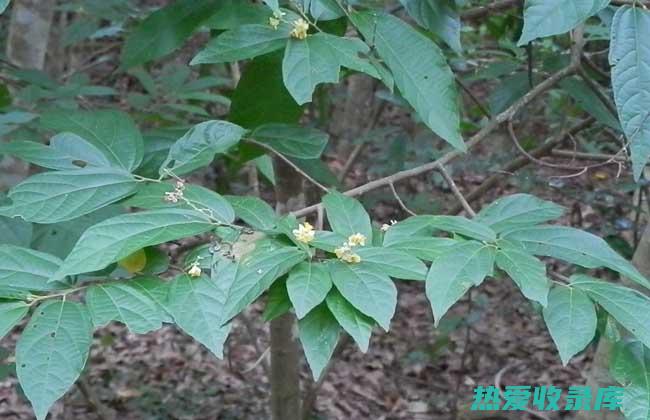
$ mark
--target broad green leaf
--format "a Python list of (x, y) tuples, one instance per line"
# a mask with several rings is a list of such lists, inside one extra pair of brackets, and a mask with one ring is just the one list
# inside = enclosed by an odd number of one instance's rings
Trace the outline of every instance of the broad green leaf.
[(548, 296), (548, 304), (543, 311), (544, 320), (558, 349), (564, 366), (568, 364), (571, 358), (584, 349), (594, 338), (597, 326), (597, 317), (594, 305), (587, 295), (578, 288), (559, 286), (552, 289)]
[(517, 44), (521, 46), (535, 39), (564, 33), (569, 31), (600, 11), (609, 4), (609, 0), (526, 0), (524, 12), (524, 25), (521, 36)]
[(172, 323), (173, 320), (167, 306), (167, 301), (170, 283), (171, 282), (164, 281), (157, 277), (149, 276), (143, 276), (129, 280), (128, 284), (142, 293), (155, 303), (158, 310), (161, 321), (167, 323)]
[(274, 186), (276, 186), (276, 181), (275, 170), (273, 164), (273, 159), (268, 155), (263, 155), (253, 160), (258, 171)]
[(431, 225), (431, 220), (432, 216), (413, 216), (398, 222), (396, 224), (390, 225), (384, 236), (383, 245), (387, 246), (417, 237), (418, 238), (430, 238), (436, 230)]
[(277, 52), (256, 58), (246, 65), (241, 78), (232, 96), (229, 120), (246, 128), (252, 128), (269, 123), (280, 123), (297, 124), (304, 110), (293, 99), (286, 89), (282, 79), (282, 51)]
[(455, 1), (451, 0), (399, 0), (408, 13), (419, 25), (435, 34), (456, 52), (461, 52), (462, 49), (460, 37), (461, 27), (460, 17), (456, 9)]
[(579, 79), (574, 77), (565, 79), (560, 83), (560, 87), (568, 93), (575, 102), (578, 107), (592, 116), (599, 122), (619, 131), (621, 130), (621, 126), (615, 115), (612, 114), (602, 101), (589, 87), (586, 83)]
[(13, 201), (10, 206), (0, 208), (0, 214), (10, 217), (19, 216), (25, 220), (37, 223), (55, 223), (70, 220), (92, 212), (117, 201), (135, 192), (138, 184), (130, 174), (118, 169), (108, 168), (88, 168), (65, 171), (57, 171), (41, 173), (30, 177), (13, 188), (7, 196)]
[(368, 62), (359, 57), (359, 54), (369, 52), (368, 46), (358, 39), (334, 36), (326, 33), (318, 33), (310, 36), (303, 40), (290, 39), (286, 46), (283, 62), (283, 79), (286, 87), (298, 104), (303, 104), (311, 101), (313, 93), (317, 85), (324, 83), (336, 83), (339, 79), (339, 74), (342, 66), (368, 74), (379, 79), (378, 71)]
[(241, 260), (239, 264), (235, 282), (228, 291), (224, 312), (224, 322), (232, 318), (253, 302), (272, 285), (274, 281), (288, 272), (307, 257), (306, 252), (294, 247), (277, 246), (269, 249), (257, 249)]
[(65, 259), (85, 230), (98, 223), (109, 218), (123, 213), (123, 209), (118, 205), (111, 205), (69, 221), (52, 224), (42, 225), (34, 225), (34, 231), (31, 243), (31, 248)]
[(86, 291), (86, 303), (95, 327), (103, 327), (111, 321), (117, 321), (127, 326), (130, 331), (137, 334), (143, 334), (160, 329), (162, 325), (161, 312), (155, 301), (131, 284), (124, 282), (94, 285)]
[(620, 342), (615, 345), (610, 361), (610, 370), (614, 378), (625, 387), (621, 405), (621, 410), (624, 414), (626, 419), (631, 420), (644, 420), (650, 417), (650, 349), (637, 341), (630, 342)]
[(612, 250), (604, 240), (594, 235), (584, 231), (569, 227), (549, 225), (542, 225), (533, 227), (517, 229), (506, 233), (503, 238), (521, 243), (528, 253), (556, 258), (588, 268), (606, 267), (615, 271), (646, 287), (650, 287), (650, 282), (628, 261)]
[(272, 16), (271, 11), (266, 7), (260, 4), (252, 3), (246, 0), (221, 0), (216, 12), (211, 14), (210, 18), (203, 25), (211, 29), (222, 30), (231, 30), (245, 25), (254, 24), (268, 24), (268, 18)]
[(364, 268), (388, 275), (395, 278), (407, 280), (426, 280), (427, 270), (426, 265), (417, 258), (405, 252), (398, 249), (375, 247), (360, 247), (354, 251), (361, 257), (361, 261), (358, 265)]
[(263, 314), (263, 318), (266, 323), (290, 311), (292, 307), (292, 304), (288, 294), (285, 279), (279, 279), (274, 282), (267, 292), (267, 299), (265, 309)]
[(52, 279), (62, 263), (60, 259), (52, 255), (26, 248), (10, 245), (0, 245), (0, 289), (8, 288), (20, 290), (45, 291), (56, 289), (62, 286), (60, 283), (47, 283)]
[(12, 330), (14, 326), (18, 324), (28, 312), (30, 306), (24, 302), (18, 301), (14, 302), (0, 302), (0, 340), (8, 333)]
[(336, 319), (340, 326), (352, 337), (359, 347), (364, 354), (368, 349), (373, 327), (375, 323), (371, 318), (365, 315), (358, 310), (343, 297), (337, 289), (332, 289), (326, 298), (326, 304), (332, 314)]
[(220, 0), (178, 0), (162, 8), (151, 14), (136, 27), (128, 36), (124, 45), (121, 56), (122, 66), (126, 68), (137, 66), (164, 56), (181, 46), (198, 27), (211, 16), (211, 12), (219, 7)]
[(330, 270), (333, 283), (346, 300), (361, 312), (375, 320), (384, 330), (388, 331), (390, 327), (390, 322), (395, 312), (397, 301), (397, 289), (392, 280), (386, 275), (372, 271), (354, 264), (348, 264), (337, 261), (331, 264)]
[(314, 240), (309, 244), (317, 249), (321, 249), (330, 252), (334, 252), (335, 249), (343, 245), (348, 239), (347, 237), (333, 232), (327, 231), (315, 231)]
[(390, 226), (384, 237), (384, 246), (388, 246), (394, 243), (399, 242), (415, 237), (429, 237), (437, 230), (459, 234), (471, 238), (484, 241), (492, 241), (496, 240), (496, 233), (489, 227), (485, 224), (465, 218), (461, 216), (439, 216), (424, 215), (410, 217), (392, 226)]
[(269, 204), (259, 198), (251, 196), (224, 196), (226, 198), (233, 208), (237, 217), (241, 219), (255, 229), (264, 230), (270, 230), (274, 228), (276, 224), (276, 217), (275, 212)]
[(328, 293), (332, 287), (332, 282), (328, 268), (323, 263), (303, 262), (294, 267), (290, 272), (286, 284), (287, 292), (299, 319), (304, 317), (315, 307), (324, 301)]
[(527, 93), (531, 88), (528, 72), (524, 71), (521, 71), (505, 77), (493, 89), (488, 98), (489, 110), (492, 115), (497, 115), (504, 111)]
[(336, 320), (324, 304), (311, 311), (305, 318), (300, 320), (298, 324), (299, 330), (299, 338), (302, 344), (306, 358), (314, 379), (317, 380), (326, 366), (333, 354), (337, 344), (339, 336), (340, 328)]
[(186, 332), (204, 345), (218, 358), (223, 358), (223, 346), (231, 328), (230, 324), (223, 326), (224, 318), (224, 306), (227, 290), (234, 280), (236, 272), (236, 264), (225, 260), (220, 264), (226, 264), (215, 271), (219, 278), (211, 278), (204, 276), (193, 278), (187, 275), (182, 275), (176, 278), (170, 285), (168, 299), (168, 306), (176, 324)]
[(432, 263), (426, 281), (426, 294), (431, 304), (434, 316), (436, 327), (444, 315), (471, 287), (480, 285), (486, 277), (492, 273), (494, 264), (495, 248), (475, 241), (467, 241), (451, 248)]
[(161, 209), (121, 215), (108, 219), (93, 226), (86, 230), (55, 275), (54, 279), (61, 279), (66, 276), (100, 270), (144, 247), (158, 244), (177, 239), (200, 234), (213, 229), (214, 225), (203, 215), (195, 211), (176, 209)]
[(618, 116), (630, 146), (632, 163), (635, 180), (639, 179), (650, 156), (650, 112), (648, 108), (650, 101), (650, 47), (647, 42), (650, 36), (650, 12), (640, 7), (623, 6), (618, 9), (614, 17), (611, 28), (611, 37), (609, 59), (614, 96), (618, 112)]
[(388, 245), (384, 245), (385, 248), (397, 250), (405, 252), (408, 254), (426, 261), (432, 261), (436, 259), (452, 247), (460, 242), (451, 238), (422, 237), (416, 236), (409, 239), (409, 238), (393, 240)]
[(300, 0), (302, 3), (303, 10), (308, 11), (311, 16), (317, 21), (333, 20), (342, 17), (345, 13), (341, 6), (340, 7), (336, 0)]
[(624, 327), (628, 330), (646, 345), (650, 347), (650, 311), (648, 311), (650, 300), (647, 296), (635, 290), (615, 284), (600, 281), (585, 275), (574, 275), (571, 279), (571, 285), (576, 288), (585, 292), (602, 307)]
[(458, 95), (453, 74), (446, 61), (444, 54), (434, 42), (397, 17), (385, 13), (366, 12), (352, 14), (353, 23), (360, 31), (370, 46), (374, 48), (392, 72), (395, 83), (403, 96), (413, 107), (426, 125), (455, 148), (464, 151), (466, 147), (460, 134), (458, 106)]
[(190, 64), (192, 65), (212, 63), (224, 63), (247, 59), (266, 54), (274, 51), (283, 48), (287, 42), (292, 26), (285, 23), (281, 23), (277, 30), (266, 24), (258, 24), (244, 25), (234, 29), (224, 32), (207, 44), (205, 49), (201, 50), (192, 60)]
[(45, 168), (59, 170), (68, 170), (77, 169), (89, 166), (94, 167), (108, 167), (112, 164), (99, 149), (79, 136), (71, 133), (62, 133), (51, 138), (49, 147), (39, 142), (26, 141), (16, 141), (0, 144), (0, 153), (8, 154), (19, 158), (25, 161)]
[(10, 3), (11, 0), (0, 0), (0, 14), (2, 14), (7, 8)]
[(546, 275), (546, 265), (541, 261), (523, 250), (518, 248), (513, 243), (512, 245), (502, 242), (496, 256), (496, 263), (499, 268), (506, 272), (511, 279), (516, 283), (525, 297), (538, 302), (543, 306), (547, 306), (547, 300), (550, 287), (550, 283)]
[(263, 1), (274, 13), (279, 14), (280, 14), (279, 1), (280, 0), (263, 0)]
[(122, 203), (125, 206), (135, 207), (146, 209), (178, 208), (191, 209), (200, 211), (211, 218), (224, 223), (232, 223), (235, 217), (235, 213), (231, 205), (224, 197), (213, 191), (197, 185), (186, 184), (183, 193), (184, 198), (192, 204), (188, 204), (182, 200), (177, 203), (172, 203), (165, 200), (165, 193), (174, 191), (175, 185), (171, 183), (147, 183), (149, 184), (139, 184), (137, 193)]
[(347, 237), (356, 233), (360, 233), (366, 237), (366, 244), (372, 243), (372, 227), (369, 216), (361, 204), (361, 203), (354, 199), (338, 192), (333, 191), (322, 197), (322, 202), (326, 210), (328, 222), (334, 232)]
[(496, 232), (499, 233), (512, 229), (522, 227), (528, 227), (551, 220), (559, 218), (564, 212), (564, 208), (554, 203), (526, 194), (515, 194), (500, 198), (481, 210), (475, 220), (478, 222), (488, 226)]
[(210, 164), (217, 153), (224, 153), (239, 142), (246, 131), (237, 125), (225, 121), (213, 120), (197, 124), (171, 146), (168, 157), (160, 168), (161, 175), (165, 175), (168, 170), (176, 175), (183, 175)]
[(33, 227), (31, 223), (27, 222), (20, 218), (11, 218), (0, 216), (0, 244), (5, 244), (25, 247), (29, 247), (32, 239), (33, 231)]
[(287, 156), (305, 159), (315, 158), (319, 158), (327, 145), (328, 139), (328, 135), (322, 131), (310, 128), (284, 124), (267, 124), (255, 129), (251, 135), (254, 139), (271, 147), (275, 150)]
[(132, 119), (125, 113), (113, 110), (103, 110), (101, 111), (49, 111), (41, 116), (41, 124), (46, 128), (61, 132), (70, 132), (79, 136), (100, 150), (111, 163), (130, 172), (134, 170), (142, 163), (144, 147), (142, 136)]
[(77, 302), (69, 301), (52, 301), (43, 304), (37, 308), (32, 318), (26, 327), (16, 346), (16, 371), (22, 389), (32, 405), (38, 420), (44, 420), (51, 406), (68, 391), (83, 371), (89, 352), (92, 341), (92, 322), (85, 306)]

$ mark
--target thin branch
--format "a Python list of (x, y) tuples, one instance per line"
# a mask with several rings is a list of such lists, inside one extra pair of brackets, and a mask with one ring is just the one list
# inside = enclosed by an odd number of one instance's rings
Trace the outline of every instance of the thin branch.
[[(509, 120), (523, 108), (539, 96), (557, 84), (559, 81), (575, 72), (579, 63), (579, 55), (577, 60), (572, 58), (571, 64), (555, 73), (537, 85), (521, 98), (505, 110), (492, 119), (480, 130), (469, 139), (465, 144), (467, 150), (471, 149), (486, 138), (503, 123)], [(447, 153), (437, 160), (372, 181), (360, 186), (348, 190), (344, 194), (352, 197), (364, 194), (370, 191), (387, 186), (389, 184), (430, 172), (436, 169), (441, 165), (445, 165), (457, 158), (463, 155), (463, 152), (456, 150)], [(321, 204), (320, 203), (292, 212), (297, 217), (301, 217), (316, 211)]]
[(302, 176), (310, 182), (322, 190), (326, 193), (329, 192), (328, 188), (324, 186), (317, 181), (301, 169), (294, 163), (272, 147), (265, 144), (249, 138), (250, 139), (245, 140), (258, 146), (267, 150), (275, 155), (286, 163)]
[(393, 183), (390, 183), (389, 185), (394, 197), (400, 206), (404, 211), (412, 216), (416, 216), (417, 214), (408, 208), (402, 200), (396, 190)]
[(439, 165), (438, 171), (446, 181), (452, 192), (467, 213), (472, 218), (476, 216), (476, 212), (472, 208), (455, 183), (453, 179), (448, 172), (444, 167), (445, 166)]
[(552, 155), (565, 158), (569, 158), (575, 160), (599, 161), (612, 162), (617, 162), (619, 161), (623, 162), (627, 160), (625, 156), (617, 155), (594, 153), (579, 152), (570, 150), (552, 150), (551, 153)]
[(477, 106), (483, 115), (487, 117), (487, 118), (491, 118), (492, 116), (489, 110), (483, 104), (464, 83), (457, 75), (455, 78), (456, 82), (461, 88), (470, 98)]

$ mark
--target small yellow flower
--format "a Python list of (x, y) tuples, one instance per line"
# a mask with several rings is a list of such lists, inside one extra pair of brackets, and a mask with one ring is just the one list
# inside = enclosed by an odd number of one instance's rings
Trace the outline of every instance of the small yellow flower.
[(305, 243), (309, 243), (313, 241), (315, 236), (315, 232), (312, 225), (306, 222), (299, 225), (298, 229), (294, 229), (292, 232), (295, 238), (300, 242)]
[(269, 24), (273, 29), (277, 30), (281, 22), (280, 19), (279, 19), (275, 17), (269, 17)]
[(352, 263), (359, 263), (361, 260), (360, 256), (352, 251), (352, 249), (347, 242), (340, 247), (335, 249), (335, 253), (338, 259), (345, 262)]
[(202, 271), (198, 263), (194, 263), (190, 268), (188, 271), (188, 275), (193, 278), (200, 277), (202, 273)]
[(364, 246), (366, 242), (366, 238), (363, 234), (359, 233), (355, 233), (355, 234), (349, 236), (347, 244), (348, 243), (350, 247), (358, 246)]
[(340, 247), (335, 249), (335, 253), (338, 259), (343, 259), (343, 256), (347, 254), (351, 251), (351, 249), (347, 244), (342, 244), (344, 245)]
[(165, 192), (164, 200), (167, 202), (172, 203), (178, 203), (179, 199), (180, 196), (178, 195), (176, 191), (172, 192)]
[(349, 263), (355, 264), (361, 262), (361, 258), (358, 254), (351, 252), (347, 252), (349, 253), (344, 254), (341, 259), (342, 260)]
[(293, 29), (290, 34), (293, 37), (297, 39), (303, 40), (307, 37), (309, 25), (304, 19), (300, 18), (293, 22)]

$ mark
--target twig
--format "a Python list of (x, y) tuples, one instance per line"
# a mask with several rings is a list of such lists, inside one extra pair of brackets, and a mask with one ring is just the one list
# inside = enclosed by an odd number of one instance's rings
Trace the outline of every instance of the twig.
[(568, 158), (576, 160), (599, 161), (614, 162), (627, 160), (624, 156), (616, 155), (594, 153), (590, 153), (580, 152), (569, 150), (559, 150), (555, 149), (551, 151), (552, 155), (560, 157)]
[(439, 165), (438, 171), (446, 181), (452, 192), (456, 198), (460, 203), (469, 216), (473, 218), (477, 215), (463, 195), (458, 187), (455, 183), (453, 179), (448, 172), (444, 167), (445, 166)]
[(404, 211), (412, 216), (416, 216), (417, 214), (408, 208), (402, 200), (396, 190), (393, 183), (390, 183), (389, 185), (394, 197), (400, 206)]
[(250, 139), (245, 140), (258, 146), (263, 148), (272, 153), (282, 160), (302, 176), (316, 186), (322, 190), (326, 193), (329, 192), (328, 188), (324, 186), (317, 181), (301, 169), (294, 163), (272, 147), (265, 144), (249, 138)]
[(491, 118), (492, 116), (489, 110), (483, 104), (464, 83), (457, 75), (455, 78), (456, 82), (461, 88), (470, 98), (477, 106), (483, 115), (487, 117), (487, 118)]

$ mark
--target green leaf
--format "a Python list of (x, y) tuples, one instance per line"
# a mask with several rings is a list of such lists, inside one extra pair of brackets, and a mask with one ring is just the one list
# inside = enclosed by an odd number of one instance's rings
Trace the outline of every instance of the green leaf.
[(610, 370), (615, 379), (620, 383), (625, 386), (621, 407), (621, 411), (625, 414), (625, 418), (629, 420), (644, 420), (650, 417), (650, 349), (637, 341), (630, 342), (620, 342), (615, 345), (610, 362)]
[(235, 62), (235, 61), (247, 59), (266, 54), (274, 51), (283, 48), (287, 43), (292, 27), (285, 23), (281, 23), (277, 30), (266, 24), (254, 24), (241, 26), (223, 33), (208, 43), (205, 49), (202, 50), (191, 60), (190, 65)]
[(461, 29), (460, 17), (456, 9), (455, 1), (450, 0), (399, 0), (407, 12), (419, 25), (433, 33), (441, 39), (451, 48), (456, 52), (461, 52), (462, 50), (460, 35)]
[(433, 261), (442, 255), (452, 247), (459, 243), (459, 241), (449, 238), (423, 237), (416, 236), (412, 238), (398, 239), (392, 240), (387, 246), (384, 242), (384, 247), (387, 248), (402, 251), (415, 257), (427, 261)]
[(197, 124), (171, 146), (168, 156), (160, 170), (161, 175), (165, 175), (167, 170), (177, 175), (185, 174), (210, 164), (217, 153), (224, 153), (229, 149), (237, 144), (245, 133), (244, 129), (237, 125), (225, 121), (213, 120)]
[(19, 158), (25, 161), (45, 168), (59, 170), (71, 170), (89, 166), (96, 167), (108, 167), (112, 164), (101, 151), (93, 145), (77, 135), (70, 133), (62, 133), (51, 138), (49, 147), (41, 143), (29, 141), (16, 141), (0, 144), (0, 153), (8, 154)]
[(221, 0), (221, 1), (215, 14), (214, 12), (204, 24), (207, 28), (219, 30), (231, 30), (245, 25), (254, 24), (268, 24), (268, 18), (272, 16), (271, 11), (266, 7), (260, 4), (252, 3), (246, 0)]
[(546, 265), (540, 260), (514, 245), (506, 242), (502, 242), (496, 256), (496, 263), (499, 268), (506, 272), (511, 279), (516, 283), (525, 297), (538, 302), (545, 307), (547, 303), (548, 294), (550, 289), (550, 283), (546, 275)]
[(301, 0), (302, 4), (303, 10), (308, 11), (311, 16), (317, 21), (323, 21), (336, 19), (342, 17), (345, 13), (341, 6), (338, 5), (336, 0)]
[(548, 296), (548, 306), (544, 308), (543, 313), (544, 319), (552, 338), (558, 348), (563, 365), (567, 365), (572, 357), (584, 349), (594, 338), (597, 326), (597, 317), (594, 305), (587, 295), (578, 288), (559, 286), (552, 289)]
[(352, 337), (359, 347), (364, 354), (368, 349), (374, 323), (373, 319), (363, 314), (345, 299), (337, 289), (332, 289), (326, 298), (326, 304), (332, 314), (343, 329)]
[(264, 322), (268, 322), (290, 311), (292, 307), (292, 304), (288, 294), (285, 279), (279, 279), (272, 284), (267, 293), (267, 300), (263, 316)]
[(30, 177), (13, 188), (7, 196), (13, 201), (10, 206), (0, 207), (0, 214), (10, 217), (19, 216), (25, 220), (37, 223), (55, 223), (73, 219), (92, 212), (117, 201), (135, 192), (138, 184), (131, 175), (121, 170), (110, 168), (89, 168), (67, 171), (44, 172)]
[(20, 218), (11, 218), (0, 216), (0, 244), (5, 244), (26, 247), (30, 245), (33, 233), (33, 228), (31, 223), (27, 222)]
[(8, 333), (22, 320), (29, 310), (30, 306), (24, 302), (17, 301), (19, 302), (0, 302), (0, 340)]
[(602, 307), (624, 327), (628, 330), (647, 346), (650, 346), (650, 311), (647, 310), (650, 305), (650, 298), (639, 292), (633, 289), (610, 283), (600, 281), (585, 275), (574, 275), (571, 279), (571, 285), (585, 292)]
[(630, 263), (610, 248), (604, 240), (590, 233), (569, 227), (549, 225), (542, 225), (533, 227), (517, 229), (506, 233), (502, 238), (522, 243), (526, 251), (532, 254), (557, 258), (587, 268), (593, 268), (606, 267), (617, 272), (646, 287), (650, 287), (650, 282)]
[(172, 203), (164, 200), (165, 193), (174, 191), (176, 185), (169, 183), (147, 183), (149, 184), (139, 184), (137, 193), (122, 203), (125, 206), (135, 207), (146, 209), (179, 208), (199, 210), (203, 213), (211, 218), (223, 223), (233, 223), (235, 216), (234, 209), (226, 199), (217, 193), (206, 188), (196, 185), (186, 184), (183, 193), (184, 199), (191, 201), (191, 206), (183, 201), (176, 203)]
[(31, 248), (56, 256), (63, 259), (69, 254), (74, 247), (77, 241), (88, 228), (102, 221), (123, 213), (122, 207), (116, 205), (111, 205), (96, 211), (68, 221), (59, 223), (43, 225), (35, 225), (33, 237), (31, 243)]
[(60, 283), (48, 283), (54, 276), (56, 272), (62, 263), (60, 259), (49, 254), (29, 249), (11, 245), (0, 245), (0, 289), (10, 288), (21, 290), (44, 291), (52, 290), (61, 287)]
[(579, 108), (588, 113), (601, 123), (606, 125), (618, 131), (622, 129), (615, 115), (612, 114), (602, 101), (589, 87), (584, 81), (574, 77), (565, 79), (560, 83), (560, 87), (567, 92)]
[(199, 234), (215, 228), (203, 214), (193, 211), (178, 209), (165, 209), (126, 214), (108, 219), (93, 226), (86, 230), (55, 275), (54, 279), (61, 279), (66, 276), (100, 270), (112, 263), (128, 256), (139, 249), (177, 239)]
[(383, 248), (377, 247), (362, 247), (354, 250), (361, 257), (361, 261), (358, 265), (367, 269), (382, 273), (395, 278), (409, 280), (426, 280), (427, 270), (426, 265), (417, 258), (405, 252), (398, 249)]
[(11, 0), (0, 0), (0, 14), (2, 14), (7, 8), (10, 3)]
[(332, 287), (332, 282), (328, 268), (323, 263), (303, 262), (294, 267), (290, 272), (286, 284), (287, 292), (299, 319), (304, 317), (315, 307), (324, 301), (328, 293)]
[(518, 46), (522, 46), (535, 39), (564, 33), (569, 31), (600, 11), (609, 4), (609, 0), (526, 0), (524, 12), (524, 25), (521, 36), (517, 44)]
[(220, 0), (178, 0), (169, 5), (158, 10), (150, 15), (137, 26), (127, 37), (121, 55), (122, 67), (127, 68), (137, 66), (164, 56), (181, 46), (198, 27), (211, 16), (211, 12), (219, 7)]
[(23, 391), (33, 406), (37, 420), (44, 420), (51, 406), (68, 391), (83, 371), (92, 341), (92, 324), (85, 306), (77, 302), (69, 301), (51, 301), (43, 304), (37, 308), (34, 315), (26, 327), (16, 346), (16, 367), (18, 379)]
[(240, 261), (235, 282), (228, 291), (224, 312), (224, 321), (229, 320), (254, 301), (272, 285), (274, 281), (288, 272), (296, 265), (306, 258), (305, 252), (295, 247), (275, 246), (274, 248), (268, 249), (255, 250)]
[(504, 111), (527, 93), (531, 88), (528, 72), (521, 71), (510, 75), (508, 75), (502, 79), (490, 94), (488, 98), (489, 106), (489, 110), (491, 114), (496, 115)]
[(464, 151), (466, 147), (460, 134), (458, 106), (458, 95), (453, 74), (446, 61), (444, 54), (435, 43), (400, 19), (389, 14), (372, 12), (352, 13), (352, 20), (369, 44), (374, 47), (379, 55), (392, 72), (395, 83), (404, 97), (414, 108), (425, 124), (437, 134), (457, 149)]
[(368, 62), (360, 58), (358, 54), (370, 52), (368, 46), (358, 39), (339, 37), (324, 33), (309, 35), (305, 40), (290, 39), (286, 46), (283, 62), (283, 79), (286, 87), (298, 104), (303, 104), (311, 101), (316, 86), (322, 83), (336, 83), (339, 79), (339, 74), (342, 66), (368, 74), (379, 79), (378, 71)]
[(614, 96), (618, 112), (618, 116), (630, 146), (634, 178), (638, 181), (647, 162), (650, 157), (650, 112), (647, 105), (650, 101), (650, 48), (647, 43), (650, 36), (650, 12), (640, 7), (623, 6), (619, 8), (614, 16), (611, 28), (611, 38), (609, 59)]
[(138, 290), (155, 303), (159, 314), (158, 316), (162, 322), (169, 323), (174, 322), (167, 307), (167, 301), (170, 283), (171, 282), (164, 281), (157, 277), (149, 276), (142, 276), (129, 280), (129, 285)]
[(527, 227), (559, 218), (564, 212), (564, 208), (552, 202), (540, 199), (534, 196), (526, 194), (515, 194), (500, 198), (481, 210), (474, 220), (488, 226), (496, 232), (499, 233), (512, 229), (522, 227)]
[(276, 217), (275, 212), (271, 206), (264, 201), (256, 197), (250, 196), (225, 196), (226, 200), (230, 203), (234, 210), (237, 217), (241, 219), (253, 228), (261, 230), (272, 230), (276, 225)]
[(340, 328), (336, 320), (325, 305), (321, 305), (312, 311), (304, 318), (299, 321), (299, 337), (303, 347), (306, 358), (315, 380), (318, 379), (332, 356), (336, 347), (338, 341)]
[(160, 309), (151, 298), (129, 283), (120, 282), (93, 286), (88, 289), (86, 295), (86, 302), (95, 327), (103, 327), (111, 321), (117, 321), (127, 326), (130, 331), (137, 334), (143, 334), (160, 329), (162, 325), (162, 319)]
[(135, 170), (142, 161), (144, 148), (142, 137), (138, 129), (131, 118), (125, 113), (113, 110), (104, 110), (100, 111), (49, 111), (41, 116), (40, 122), (44, 127), (52, 130), (70, 132), (79, 136), (100, 150), (111, 163), (120, 168), (130, 171)]
[(276, 185), (276, 181), (275, 170), (273, 164), (273, 159), (268, 155), (263, 155), (253, 160), (259, 172), (274, 186)]
[(374, 319), (384, 330), (388, 331), (390, 327), (390, 321), (394, 315), (397, 302), (397, 290), (392, 280), (386, 275), (368, 269), (355, 264), (348, 264), (337, 261), (331, 264), (330, 270), (333, 283), (346, 300), (351, 303), (354, 307), (366, 315)]
[(275, 150), (287, 156), (305, 159), (315, 158), (319, 158), (327, 145), (328, 139), (328, 135), (320, 130), (304, 127), (284, 124), (268, 124), (257, 128), (251, 135), (254, 139), (271, 147)]
[(297, 124), (304, 110), (293, 99), (286, 89), (282, 79), (282, 51), (265, 55), (256, 58), (246, 65), (241, 78), (232, 96), (229, 120), (244, 127), (251, 128), (268, 123), (284, 123)]
[(454, 246), (432, 263), (426, 281), (426, 294), (431, 304), (434, 316), (436, 327), (444, 315), (471, 287), (480, 285), (486, 277), (492, 273), (495, 255), (495, 248), (475, 241), (467, 241)]
[(413, 236), (422, 237), (427, 237), (437, 230), (459, 234), (471, 238), (484, 241), (492, 241), (496, 240), (496, 233), (489, 227), (482, 223), (459, 216), (441, 216), (423, 215), (421, 216), (414, 216), (399, 222), (389, 228), (384, 237), (384, 246), (388, 246), (396, 242), (400, 242)]
[(360, 233), (365, 236), (368, 244), (372, 242), (372, 227), (370, 218), (360, 202), (350, 197), (335, 191), (331, 191), (322, 198), (322, 202), (326, 210), (328, 222), (335, 233), (348, 237), (353, 234)]
[(190, 335), (209, 349), (218, 358), (223, 358), (223, 346), (231, 328), (230, 324), (223, 326), (224, 318), (224, 307), (227, 290), (234, 280), (236, 272), (236, 264), (223, 260), (215, 271), (219, 275), (219, 279), (202, 276), (196, 279), (185, 275), (177, 277), (170, 286), (168, 298), (168, 307), (177, 325)]
[(314, 240), (309, 244), (317, 249), (321, 249), (330, 252), (334, 252), (335, 249), (341, 246), (346, 242), (348, 238), (342, 235), (333, 232), (327, 231), (315, 231)]

